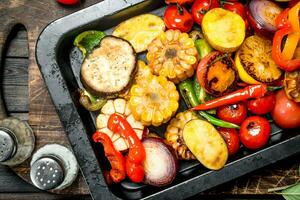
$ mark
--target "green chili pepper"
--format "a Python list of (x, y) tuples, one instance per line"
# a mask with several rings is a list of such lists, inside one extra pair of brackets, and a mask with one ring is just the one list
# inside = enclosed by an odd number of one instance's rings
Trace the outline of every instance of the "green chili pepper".
[[(195, 92), (193, 88), (193, 84), (192, 80), (188, 79), (179, 84), (179, 89), (180, 93), (184, 100), (186, 104), (189, 108), (199, 105), (199, 102), (196, 96)], [(198, 111), (199, 115), (206, 119), (206, 120), (212, 124), (220, 127), (229, 128), (239, 128), (239, 126), (235, 124), (224, 121), (216, 118), (204, 111)]]
[(212, 51), (213, 51), (212, 47), (209, 44), (205, 39), (196, 39), (194, 43), (200, 57), (200, 59), (204, 58), (206, 55)]
[(80, 92), (80, 97), (79, 101), (82, 106), (84, 106), (84, 108), (90, 111), (96, 111), (101, 109), (107, 101), (106, 99), (98, 97), (96, 97), (90, 94), (90, 93), (83, 89), (81, 89)]
[[(198, 81), (196, 75), (193, 80), (193, 88), (198, 101), (199, 101), (200, 104), (205, 103), (207, 101), (212, 99), (212, 97), (206, 93), (206, 92), (203, 87), (202, 88)], [(206, 111), (210, 114), (214, 114), (212, 115), (216, 114), (216, 110), (214, 109), (210, 109), (212, 110), (208, 110)]]
[(184, 100), (187, 105), (188, 108), (194, 107), (195, 105), (199, 105), (199, 102), (197, 98), (193, 88), (193, 84), (191, 80), (189, 79), (187, 79), (179, 84), (179, 89), (180, 93)]
[(216, 126), (227, 128), (234, 128), (239, 129), (240, 127), (238, 125), (228, 122), (218, 119), (204, 111), (200, 111), (199, 113), (198, 111), (199, 115), (200, 115), (207, 120), (207, 121)]

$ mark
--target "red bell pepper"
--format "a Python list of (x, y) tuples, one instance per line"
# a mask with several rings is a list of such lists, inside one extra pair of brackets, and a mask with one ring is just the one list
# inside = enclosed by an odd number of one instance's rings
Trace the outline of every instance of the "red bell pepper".
[(126, 139), (129, 144), (129, 150), (128, 154), (126, 158), (126, 172), (128, 176), (133, 182), (138, 182), (136, 183), (143, 181), (144, 177), (144, 170), (142, 166), (143, 161), (145, 160), (146, 154), (144, 147), (133, 129), (124, 117), (118, 114), (114, 113), (109, 118), (107, 128), (116, 133), (118, 133), (125, 139)]
[(113, 182), (118, 183), (124, 179), (125, 179), (126, 175), (125, 163), (125, 159), (121, 153), (115, 149), (115, 148), (109, 136), (108, 136), (104, 133), (99, 132), (95, 132), (92, 137), (94, 142), (101, 142), (104, 148), (105, 155), (109, 161), (111, 165), (111, 169), (109, 173), (110, 177), (112, 178)]
[[(275, 34), (273, 38), (272, 57), (276, 63), (282, 69), (286, 71), (292, 71), (300, 69), (300, 58), (293, 59), (294, 53), (297, 47), (298, 41), (299, 43), (300, 34), (299, 21), (299, 17), (298, 13), (300, 9), (300, 1), (295, 6), (290, 9), (288, 8), (283, 11), (276, 19), (275, 22), (278, 29)], [(288, 36), (282, 50), (282, 43), (285, 36)]]
[(273, 39), (272, 56), (272, 57), (276, 63), (277, 64), (278, 64), (280, 68), (286, 71), (293, 71), (299, 69), (300, 69), (300, 59), (295, 59), (291, 60), (286, 58), (282, 55), (281, 47), (284, 36), (293, 33), (293, 29), (290, 27), (285, 27), (287, 28), (283, 28), (277, 31), (276, 32)]

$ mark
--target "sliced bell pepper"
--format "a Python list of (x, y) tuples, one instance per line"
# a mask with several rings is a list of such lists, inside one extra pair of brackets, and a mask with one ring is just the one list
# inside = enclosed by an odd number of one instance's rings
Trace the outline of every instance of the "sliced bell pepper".
[(272, 56), (272, 57), (276, 63), (277, 64), (278, 64), (280, 68), (286, 71), (292, 71), (296, 70), (300, 68), (300, 59), (295, 59), (291, 60), (284, 57), (281, 51), (281, 46), (284, 36), (285, 36), (293, 32), (293, 29), (290, 27), (286, 27), (288, 28), (283, 28), (278, 30), (275, 34), (273, 39)]
[[(274, 60), (279, 66), (282, 69), (286, 71), (292, 71), (296, 70), (300, 68), (300, 59), (293, 59), (300, 37), (299, 15), (300, 5), (299, 1), (295, 6), (288, 10), (288, 9), (284, 10), (278, 17), (276, 20), (276, 26), (280, 29), (276, 31), (273, 39), (272, 56)], [(281, 50), (283, 40), (286, 35), (287, 37), (285, 44), (282, 51)]]
[(109, 161), (111, 165), (111, 169), (109, 173), (110, 177), (112, 178), (113, 182), (118, 183), (124, 179), (125, 179), (126, 175), (125, 164), (125, 159), (121, 153), (115, 149), (113, 144), (109, 136), (108, 136), (104, 133), (98, 132), (98, 131), (93, 134), (93, 138), (94, 142), (98, 142), (103, 144), (105, 155)]
[[(289, 34), (286, 40), (282, 53), (283, 57), (287, 59), (292, 59), (298, 43), (300, 38), (299, 18), (299, 16), (298, 15), (300, 7), (300, 1), (297, 5), (288, 10), (288, 20), (293, 30), (293, 32)], [(284, 26), (287, 27), (288, 25)]]
[(107, 126), (112, 132), (118, 133), (125, 139), (126, 139), (129, 144), (129, 151), (127, 156), (126, 157), (126, 172), (131, 181), (138, 183), (143, 181), (144, 177), (144, 170), (142, 164), (144, 162), (146, 155), (146, 153), (143, 145), (137, 136), (134, 130), (125, 118), (119, 114), (113, 113), (109, 118)]

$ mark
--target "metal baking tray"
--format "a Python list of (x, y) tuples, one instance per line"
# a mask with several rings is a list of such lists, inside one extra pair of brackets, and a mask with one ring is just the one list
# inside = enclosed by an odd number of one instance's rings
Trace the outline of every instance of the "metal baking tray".
[[(107, 169), (108, 163), (104, 155), (101, 145), (95, 144), (91, 141), (91, 136), (95, 130), (95, 125), (94, 120), (97, 113), (92, 113), (85, 110), (78, 104), (78, 88), (82, 87), (80, 80), (79, 74), (82, 58), (79, 50), (73, 47), (73, 41), (76, 36), (83, 31), (91, 29), (105, 31), (108, 35), (117, 24), (131, 17), (144, 13), (153, 13), (162, 16), (165, 6), (163, 0), (106, 0), (75, 13), (50, 23), (41, 33), (38, 40), (36, 50), (36, 58), (44, 79), (61, 120), (77, 158), (79, 164), (90, 190), (93, 199), (181, 199), (186, 198), (206, 190), (283, 159), (296, 154), (300, 152), (300, 130), (281, 130), (272, 123), (272, 136), (268, 145), (263, 149), (256, 151), (250, 151), (245, 149), (241, 149), (238, 154), (230, 158), (224, 168), (218, 171), (211, 171), (204, 168), (198, 161), (180, 161), (180, 167), (179, 172), (174, 182), (169, 186), (158, 188), (151, 186), (131, 183), (130, 181), (126, 180), (119, 184), (107, 185), (102, 173), (103, 169)], [(154, 130), (160, 134), (164, 132), (165, 126), (158, 129)], [(139, 55), (141, 59), (145, 55)], [(181, 102), (181, 110), (184, 106)]]

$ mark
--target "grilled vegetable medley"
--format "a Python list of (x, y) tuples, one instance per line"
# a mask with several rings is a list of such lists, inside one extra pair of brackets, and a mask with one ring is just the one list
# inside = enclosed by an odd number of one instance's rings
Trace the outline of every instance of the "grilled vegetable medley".
[(292, 4), (287, 1), (257, 0), (240, 1), (222, 0), (166, 0), (167, 5), (163, 16), (144, 14), (128, 19), (117, 25), (110, 36), (99, 30), (89, 30), (78, 35), (73, 44), (80, 49), (84, 58), (81, 68), (80, 75), (84, 88), (80, 88), (79, 103), (87, 110), (96, 114), (96, 132), (92, 135), (93, 142), (103, 144), (105, 155), (111, 166), (107, 178), (114, 183), (118, 183), (127, 178), (135, 183), (143, 183), (158, 187), (171, 184), (176, 177), (181, 162), (199, 161), (203, 167), (213, 170), (222, 170), (229, 157), (240, 153), (241, 149), (255, 151), (269, 144), (272, 130), (271, 122), (282, 128), (300, 128), (300, 27), (299, 16), (300, 2)]

